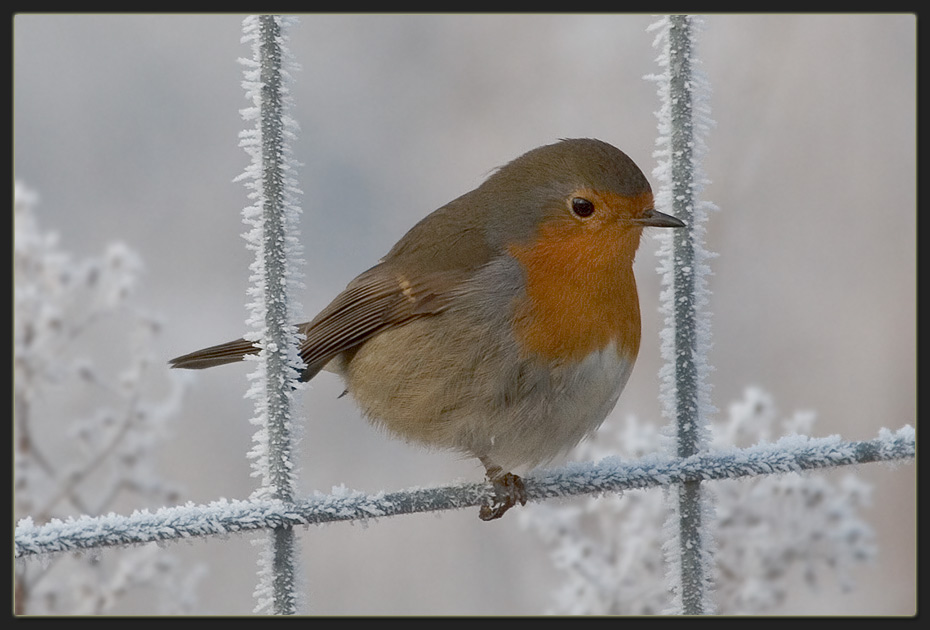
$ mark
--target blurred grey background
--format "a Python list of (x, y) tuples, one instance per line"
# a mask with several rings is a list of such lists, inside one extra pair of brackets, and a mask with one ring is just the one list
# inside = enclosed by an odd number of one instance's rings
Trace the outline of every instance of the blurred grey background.
[[(713, 90), (704, 197), (721, 208), (708, 222), (708, 248), (720, 254), (712, 263), (713, 400), (722, 415), (748, 384), (769, 390), (784, 416), (803, 408), (817, 412), (816, 434), (862, 440), (916, 421), (916, 16), (914, 15), (709, 15), (697, 49)], [(307, 286), (302, 305), (309, 316), (324, 306), (354, 275), (370, 266), (420, 217), (480, 183), (490, 170), (529, 149), (565, 137), (595, 136), (618, 146), (651, 173), (658, 104), (655, 85), (642, 77), (658, 71), (649, 15), (310, 15), (290, 32), (290, 48), (303, 69), (296, 74), (294, 116), (302, 128), (294, 149), (300, 168)], [(14, 16), (14, 174), (40, 195), (39, 219), (75, 256), (97, 255), (109, 241), (122, 240), (142, 256), (146, 271), (136, 301), (163, 321), (163, 360), (243, 333), (250, 253), (244, 247), (241, 209), (248, 203), (243, 185), (232, 182), (248, 162), (237, 141), (243, 97), (241, 15), (34, 15)], [(522, 530), (516, 517), (485, 525), (472, 510), (309, 529), (301, 534), (310, 611), (322, 614), (534, 614), (544, 610), (558, 576), (534, 534)], [(334, 375), (323, 374), (303, 396), (306, 425), (301, 448), (301, 491), (325, 491), (338, 484), (370, 492), (482, 477), (476, 463), (396, 442), (365, 425)], [(235, 366), (199, 373), (161, 467), (193, 502), (246, 497), (255, 487), (245, 455), (250, 448), (252, 403), (243, 399), (248, 368)], [(845, 594), (832, 582), (796, 592), (781, 613), (910, 614), (916, 611), (916, 466), (867, 465), (855, 471), (876, 487), (867, 517), (878, 532), (879, 560), (856, 572), (857, 590)], [(186, 561), (207, 563), (210, 573), (200, 586), (201, 613), (239, 614), (252, 611), (256, 552), (247, 535), (169, 547)], [(658, 402), (658, 288), (654, 240), (646, 238), (636, 261), (645, 332), (637, 368), (609, 423), (632, 415), (662, 424)], [(139, 600), (127, 612), (156, 612)]]

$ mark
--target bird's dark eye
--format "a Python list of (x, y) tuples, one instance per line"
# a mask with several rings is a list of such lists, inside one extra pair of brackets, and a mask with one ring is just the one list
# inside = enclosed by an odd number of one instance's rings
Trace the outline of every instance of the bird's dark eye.
[(572, 210), (577, 217), (586, 218), (593, 214), (595, 210), (595, 206), (590, 200), (580, 197), (576, 197), (571, 200)]

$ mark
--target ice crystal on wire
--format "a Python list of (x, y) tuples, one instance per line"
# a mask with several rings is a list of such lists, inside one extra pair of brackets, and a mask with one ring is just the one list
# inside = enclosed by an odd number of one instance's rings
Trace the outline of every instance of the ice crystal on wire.
[[(298, 229), (300, 213), (297, 197), (300, 193), (293, 173), (299, 165), (293, 159), (289, 141), (297, 131), (297, 122), (287, 114), (292, 104), (289, 90), (290, 70), (297, 69), (286, 46), (286, 29), (296, 23), (296, 19), (277, 16), (263, 17), (273, 21), (279, 31), (277, 52), (281, 55), (277, 65), (276, 90), (269, 90), (262, 77), (261, 51), (263, 22), (261, 16), (250, 16), (243, 21), (243, 42), (251, 44), (252, 59), (239, 59), (244, 68), (243, 86), (252, 106), (241, 110), (242, 119), (255, 122), (255, 126), (240, 133), (240, 144), (252, 160), (236, 181), (243, 181), (252, 204), (243, 210), (243, 221), (251, 228), (244, 235), (248, 248), (257, 253), (250, 267), (250, 315), (248, 321), (253, 330), (246, 337), (264, 345), (262, 353), (281, 355), (292, 386), (282, 388), (288, 400), (269, 400), (266, 395), (269, 377), (265, 361), (259, 359), (255, 370), (249, 377), (252, 382), (248, 395), (256, 400), (256, 425), (266, 426), (268, 413), (278, 414), (284, 405), (294, 407), (297, 378), (302, 365), (297, 352), (298, 335), (295, 323), (301, 319), (301, 311), (298, 293), (303, 286), (299, 269), (303, 261)], [(256, 460), (254, 475), (264, 478), (259, 494), (269, 491), (271, 472), (265, 468), (268, 461), (269, 435), (260, 428), (254, 438), (256, 443), (250, 455)], [(270, 323), (284, 330), (286, 336), (279, 340), (269, 338)], [(276, 231), (265, 222), (268, 213), (279, 216), (280, 229)], [(273, 91), (279, 99), (270, 104), (266, 95)]]
[[(874, 533), (858, 512), (869, 503), (870, 487), (852, 474), (834, 475), (789, 472), (737, 480), (714, 481), (716, 547), (715, 556), (715, 612), (722, 614), (763, 614), (789, 604), (798, 569), (811, 587), (832, 576), (844, 588), (852, 587), (851, 568), (875, 557)], [(536, 504), (523, 511), (522, 524), (537, 533), (548, 548), (553, 565), (564, 575), (548, 612), (558, 614), (657, 614), (667, 611), (669, 598), (662, 549), (668, 536), (663, 530), (667, 509), (666, 500), (657, 490), (631, 490), (622, 494), (587, 498), (566, 505)], [(765, 442), (770, 435), (811, 428), (815, 418), (811, 412), (800, 412), (780, 421), (769, 394), (752, 386), (729, 408), (726, 420), (712, 426), (711, 451), (732, 447), (735, 440), (745, 443)], [(631, 417), (624, 423), (607, 423), (593, 439), (577, 447), (576, 458), (589, 461), (620, 453), (625, 459), (640, 459), (661, 449), (664, 438), (654, 427)]]
[[(658, 270), (664, 289), (661, 294), (660, 312), (665, 316), (665, 326), (661, 333), (661, 349), (665, 363), (660, 373), (664, 415), (668, 418), (676, 418), (678, 384), (674, 368), (677, 359), (675, 342), (676, 326), (675, 311), (685, 301), (694, 315), (694, 331), (688, 334), (694, 339), (693, 355), (689, 358), (694, 362), (698, 388), (696, 395), (700, 417), (709, 418), (717, 411), (710, 401), (710, 384), (707, 377), (712, 368), (707, 364), (706, 355), (711, 346), (710, 315), (704, 308), (708, 302), (707, 278), (712, 272), (707, 262), (717, 255), (704, 247), (708, 213), (717, 209), (713, 203), (698, 199), (708, 181), (700, 164), (707, 150), (704, 138), (714, 123), (709, 117), (709, 83), (699, 68), (700, 62), (693, 54), (689, 56), (690, 68), (687, 112), (678, 111), (681, 99), (673, 93), (668, 45), (671, 26), (671, 17), (665, 17), (650, 26), (650, 30), (658, 31), (654, 45), (661, 50), (656, 62), (666, 71), (645, 77), (656, 82), (660, 103), (656, 116), (658, 123), (655, 157), (658, 163), (653, 172), (657, 182), (656, 207), (666, 212), (678, 215), (688, 226), (680, 230), (662, 230), (654, 235), (660, 246), (656, 254), (659, 260)], [(682, 125), (687, 129), (687, 161), (681, 166), (676, 161), (684, 155), (674, 149), (673, 136), (678, 137)], [(688, 241), (690, 260), (676, 259), (674, 252), (676, 238)], [(686, 278), (692, 289), (691, 294), (675, 295), (676, 275)], [(697, 18), (689, 15), (689, 24), (698, 31), (703, 23)]]

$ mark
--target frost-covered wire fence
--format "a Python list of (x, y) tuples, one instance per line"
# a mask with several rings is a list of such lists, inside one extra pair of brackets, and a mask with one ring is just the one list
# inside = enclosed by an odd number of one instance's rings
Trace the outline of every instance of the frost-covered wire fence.
[[(286, 141), (296, 128), (286, 115), (287, 89), (286, 39), (280, 29), (288, 23), (275, 15), (245, 20), (245, 41), (252, 42), (255, 58), (247, 62), (246, 87), (255, 105), (242, 113), (257, 126), (243, 134), (242, 144), (254, 158), (244, 175), (255, 203), (245, 214), (254, 229), (249, 241), (257, 256), (251, 271), (282, 294), (252, 293), (253, 338), (263, 345), (251, 392), (256, 399), (256, 446), (250, 454), (262, 486), (248, 499), (184, 505), (122, 515), (52, 519), (37, 525), (30, 517), (18, 521), (14, 538), (14, 558), (23, 559), (66, 552), (268, 530), (270, 543), (259, 570), (258, 609), (278, 613), (296, 613), (294, 527), (338, 521), (367, 521), (395, 515), (467, 508), (484, 504), (495, 495), (491, 483), (468, 483), (367, 494), (347, 489), (300, 498), (291, 467), (294, 377), (299, 366), (293, 351), (296, 332), (287, 325), (295, 320), (297, 275), (291, 266), (298, 252), (295, 189)], [(704, 181), (699, 164), (707, 124), (700, 83), (692, 76), (691, 19), (679, 15), (655, 23), (663, 73), (656, 77), (661, 97), (657, 203), (688, 222), (689, 230), (666, 238), (661, 254), (667, 327), (663, 335), (663, 400), (665, 415), (675, 427), (665, 451), (630, 460), (613, 457), (536, 472), (524, 478), (528, 501), (661, 487), (672, 489), (665, 559), (676, 569), (670, 577), (675, 611), (703, 614), (714, 610), (707, 573), (713, 550), (706, 519), (710, 512), (703, 482), (862, 464), (914, 460), (916, 449), (915, 432), (909, 425), (895, 431), (883, 429), (873, 440), (850, 442), (836, 436), (816, 439), (797, 434), (747, 448), (709, 448), (704, 433), (711, 410), (704, 360), (709, 343), (705, 284), (707, 253), (703, 248), (704, 221), (710, 205), (697, 199)]]
[[(79, 517), (36, 525), (26, 518), (16, 526), (15, 557), (217, 535), (280, 527), (375, 519), (396, 515), (476, 507), (495, 495), (489, 483), (466, 483), (369, 494), (348, 490), (316, 495), (290, 503), (274, 500), (219, 501), (208, 504), (162, 508), (154, 512), (138, 511), (129, 516)], [(896, 431), (882, 430), (874, 440), (850, 442), (835, 436), (817, 439), (793, 434), (770, 444), (703, 452), (685, 459), (649, 456), (630, 462), (612, 456), (595, 463), (576, 463), (535, 473), (524, 478), (529, 501), (668, 486), (673, 484), (795, 472), (883, 461), (889, 462), (914, 459), (916, 448), (915, 431), (909, 425)]]
[[(660, 100), (655, 174), (659, 183), (655, 205), (683, 221), (687, 227), (660, 236), (660, 270), (664, 287), (661, 310), (666, 315), (661, 348), (664, 365), (660, 374), (664, 416), (671, 422), (669, 451), (681, 458), (691, 457), (706, 448), (709, 419), (713, 412), (707, 379), (707, 350), (710, 346), (710, 321), (704, 309), (708, 301), (705, 277), (711, 272), (705, 261), (710, 255), (703, 246), (707, 212), (714, 207), (698, 198), (705, 182), (701, 170), (705, 134), (710, 124), (706, 102), (707, 84), (695, 67), (694, 32), (700, 21), (692, 16), (674, 15), (660, 19), (649, 28), (659, 32), (654, 44), (661, 50), (658, 62), (665, 71), (651, 78), (657, 81)], [(708, 572), (712, 543), (706, 521), (711, 516), (706, 489), (697, 481), (688, 480), (672, 487), (666, 529), (669, 533), (666, 551), (669, 566), (678, 568), (669, 572), (670, 588), (675, 597), (675, 608), (687, 614), (701, 614), (712, 610)]]
[[(295, 135), (296, 124), (286, 111), (290, 105), (287, 40), (285, 31), (291, 21), (278, 15), (249, 16), (243, 23), (244, 41), (252, 43), (252, 59), (240, 59), (246, 68), (244, 86), (253, 106), (242, 111), (243, 119), (255, 121), (255, 127), (241, 134), (241, 144), (253, 159), (240, 178), (245, 180), (254, 204), (244, 210), (244, 222), (252, 227), (246, 235), (248, 247), (255, 251), (249, 295), (253, 296), (249, 321), (254, 331), (246, 337), (261, 347), (256, 370), (249, 377), (254, 382), (247, 395), (255, 400), (255, 418), (251, 421), (259, 427), (253, 439), (256, 444), (249, 455), (253, 460), (253, 475), (262, 478), (262, 484), (253, 494), (253, 498), (277, 500), (287, 505), (295, 499), (296, 479), (294, 473), (294, 408), (302, 362), (298, 353), (298, 334), (295, 322), (303, 320), (295, 293), (302, 287), (297, 269), (301, 250), (298, 227), (299, 211), (295, 196), (299, 193), (293, 171), (295, 167), (288, 140)], [(296, 575), (297, 571), (296, 536), (291, 528), (279, 525), (273, 528), (268, 545), (259, 560), (259, 583), (255, 592), (259, 601), (257, 611), (269, 610), (277, 614), (297, 613)]]

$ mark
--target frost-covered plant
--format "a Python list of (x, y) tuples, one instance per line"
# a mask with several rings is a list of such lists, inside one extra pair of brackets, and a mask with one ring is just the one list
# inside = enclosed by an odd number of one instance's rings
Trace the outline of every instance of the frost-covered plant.
[[(809, 474), (790, 473), (712, 482), (715, 499), (715, 611), (721, 614), (761, 614), (787, 603), (799, 570), (811, 586), (833, 574), (843, 588), (851, 588), (851, 567), (875, 557), (874, 532), (857, 512), (869, 502), (870, 488), (851, 473), (838, 477), (817, 472)], [(586, 498), (570, 504), (538, 504), (524, 510), (523, 523), (538, 534), (549, 550), (552, 562), (566, 577), (556, 591), (549, 612), (559, 614), (658, 614), (669, 608), (662, 548), (668, 536), (663, 529), (668, 504), (660, 491), (638, 490), (616, 495)], [(808, 433), (815, 419), (811, 412), (799, 412), (780, 422), (770, 396), (757, 387), (747, 388), (742, 399), (730, 405), (726, 420), (713, 427), (710, 451), (764, 441), (772, 434)], [(624, 458), (637, 459), (661, 449), (665, 439), (654, 426), (631, 417), (622, 423), (609, 423), (591, 440), (577, 447), (576, 458), (594, 461), (619, 452)]]
[[(153, 362), (153, 342), (160, 329), (157, 320), (131, 306), (130, 298), (143, 264), (134, 252), (122, 244), (110, 244), (101, 256), (77, 260), (62, 249), (55, 234), (41, 230), (36, 217), (36, 195), (17, 182), (14, 191), (14, 516), (36, 524), (76, 512), (94, 515), (136, 503), (161, 505), (178, 501), (178, 491), (162, 480), (155, 469), (153, 452), (167, 435), (167, 424), (178, 410), (183, 388), (181, 380), (172, 381), (167, 392), (156, 398), (150, 393), (147, 371)], [(173, 557), (148, 545), (113, 555), (56, 556), (43, 562), (20, 561), (15, 568), (14, 610), (21, 614), (96, 614), (110, 612), (122, 596), (140, 587), (153, 587), (166, 596), (162, 611), (180, 611), (191, 596), (189, 587), (182, 597)]]

